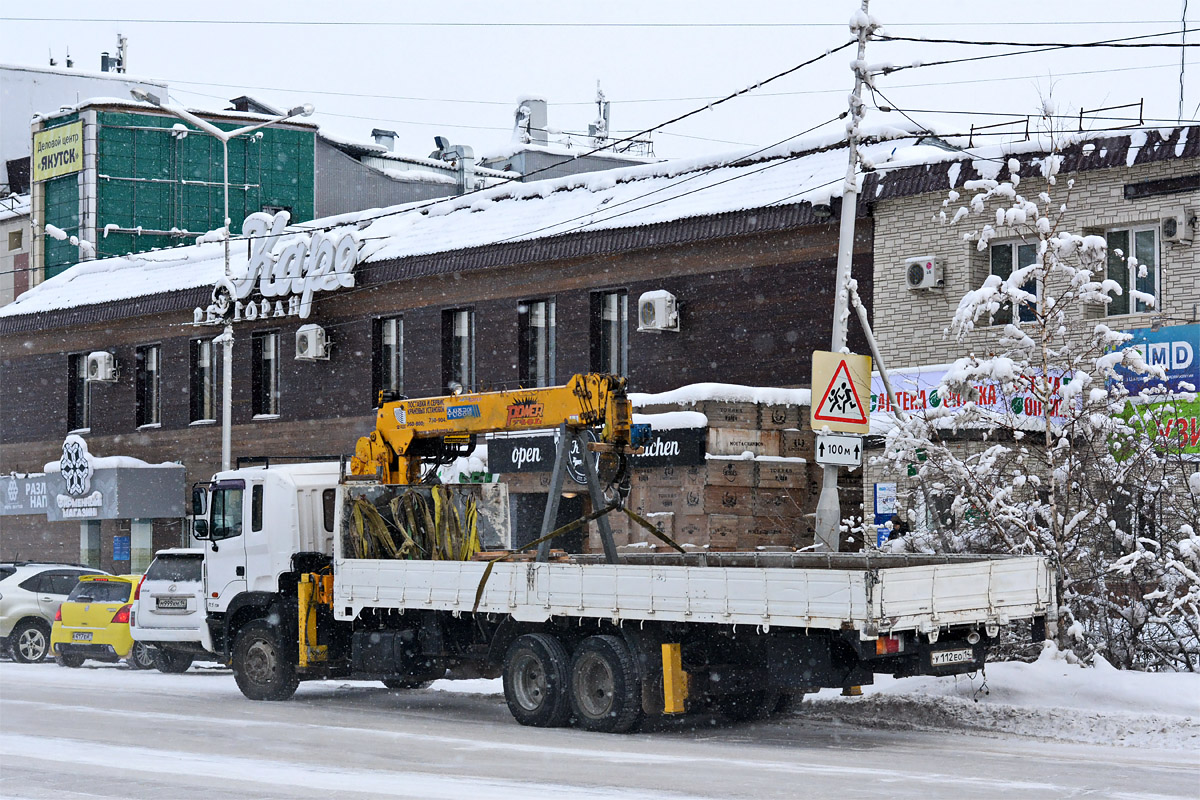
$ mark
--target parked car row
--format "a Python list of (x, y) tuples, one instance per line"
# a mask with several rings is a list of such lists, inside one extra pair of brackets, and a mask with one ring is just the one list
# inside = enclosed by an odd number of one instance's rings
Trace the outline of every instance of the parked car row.
[(77, 565), (12, 562), (0, 564), (0, 647), (21, 663), (36, 663), (51, 655), (60, 666), (79, 667), (88, 659), (109, 662), (124, 661), (137, 670), (155, 667), (166, 673), (185, 672), (196, 659), (213, 660), (208, 630), (204, 620), (203, 551), (179, 548), (159, 551), (144, 575), (115, 575)]

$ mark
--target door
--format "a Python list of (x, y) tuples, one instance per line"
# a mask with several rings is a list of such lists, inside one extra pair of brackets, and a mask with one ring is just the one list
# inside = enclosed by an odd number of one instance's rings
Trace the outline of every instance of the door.
[(223, 612), (235, 595), (246, 590), (246, 560), (244, 532), (246, 528), (245, 481), (219, 481), (210, 492), (208, 528), (205, 539), (205, 586), (207, 610), (211, 612)]
[(76, 570), (53, 570), (42, 573), (39, 577), (38, 589), (37, 593), (39, 609), (47, 620), (53, 620), (61, 604), (76, 586), (81, 575), (93, 573)]

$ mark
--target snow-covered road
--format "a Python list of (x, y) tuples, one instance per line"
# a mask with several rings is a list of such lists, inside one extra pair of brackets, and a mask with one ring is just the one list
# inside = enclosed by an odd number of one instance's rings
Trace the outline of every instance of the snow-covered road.
[(1066, 743), (952, 730), (904, 731), (872, 724), (861, 712), (840, 718), (833, 702), (808, 703), (794, 716), (751, 725), (713, 724), (712, 720), (675, 721), (628, 737), (523, 728), (513, 722), (493, 682), (441, 683), (429, 691), (393, 692), (371, 683), (335, 682), (304, 684), (291, 703), (254, 703), (242, 698), (227, 670), (197, 669), (180, 676), (90, 664), (81, 670), (0, 662), (0, 794), (5, 798), (293, 798), (306, 796), (448, 798), (692, 798), (914, 798), (1015, 797), (1194, 798), (1200, 795), (1197, 751), (1167, 736), (1161, 749), (1146, 740), (1135, 747)]

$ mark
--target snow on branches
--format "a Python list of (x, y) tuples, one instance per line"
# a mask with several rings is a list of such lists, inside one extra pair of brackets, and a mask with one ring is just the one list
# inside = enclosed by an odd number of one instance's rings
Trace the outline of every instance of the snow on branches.
[[(1059, 605), (1058, 644), (1130, 668), (1200, 670), (1200, 471), (1183, 451), (1189, 436), (1172, 429), (1177, 403), (1192, 402), (1196, 394), (1162, 389), (1132, 395), (1121, 375), (1166, 378), (1162, 367), (1150, 366), (1127, 334), (1093, 322), (1123, 290), (1107, 273), (1114, 259), (1145, 275), (1145, 267), (1116, 250), (1110, 254), (1106, 238), (1069, 230), (1086, 222), (1070, 210), (1075, 180), (1061, 180), (1062, 157), (1053, 146), (1047, 155), (975, 165), (982, 176), (948, 192), (935, 216), (948, 236), (973, 242), (981, 253), (1008, 246), (1021, 254), (983, 278), (961, 298), (946, 332), (967, 354), (949, 368), (938, 393), (962, 400), (896, 419), (886, 436), (884, 461), (909, 480), (907, 499), (913, 532), (888, 544), (888, 548), (949, 552), (977, 551), (1044, 555), (1056, 571)], [(1134, 299), (1153, 309), (1155, 296), (1139, 291)]]

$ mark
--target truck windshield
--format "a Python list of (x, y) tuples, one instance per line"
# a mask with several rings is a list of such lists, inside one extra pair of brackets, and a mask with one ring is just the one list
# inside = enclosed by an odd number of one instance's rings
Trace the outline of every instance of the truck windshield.
[(215, 540), (224, 539), (241, 536), (243, 521), (242, 508), (243, 488), (219, 488), (212, 493), (211, 512), (212, 531), (211, 538)]

